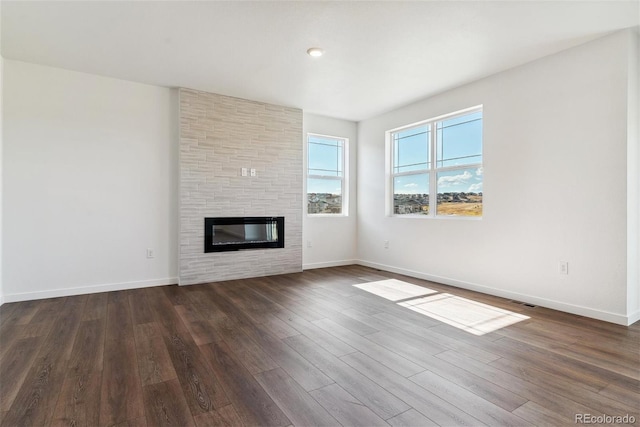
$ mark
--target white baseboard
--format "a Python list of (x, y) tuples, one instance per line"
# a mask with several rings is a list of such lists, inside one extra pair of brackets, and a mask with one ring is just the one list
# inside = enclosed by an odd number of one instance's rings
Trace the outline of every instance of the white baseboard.
[(631, 325), (636, 322), (640, 320), (640, 310), (638, 310), (635, 312), (628, 316), (628, 325)]
[(331, 261), (327, 262), (315, 263), (303, 264), (302, 268), (305, 270), (322, 268), (333, 267), (351, 265), (357, 264), (359, 261), (351, 259), (353, 260), (349, 260)]
[(598, 310), (590, 308), (523, 294), (485, 286), (473, 283), (440, 276), (432, 275), (410, 270), (377, 263), (364, 260), (357, 260), (357, 264), (377, 269), (405, 275), (483, 293), (528, 303), (552, 309), (592, 318), (626, 326), (630, 325), (640, 318), (640, 311), (630, 316)]
[(8, 302), (6, 303), (51, 298), (80, 295), (104, 292), (124, 290), (166, 285), (177, 284), (178, 278), (164, 278), (162, 279), (156, 279), (141, 281), (136, 281), (96, 285), (70, 288), (63, 288), (51, 290), (30, 292), (13, 294), (7, 294), (3, 296), (3, 302)]

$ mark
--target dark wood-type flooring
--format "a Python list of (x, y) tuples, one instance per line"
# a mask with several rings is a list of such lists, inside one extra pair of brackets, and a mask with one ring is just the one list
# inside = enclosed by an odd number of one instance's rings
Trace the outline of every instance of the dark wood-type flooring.
[[(634, 416), (639, 425), (640, 379), (639, 343), (640, 326), (624, 327), (537, 307), (529, 307), (506, 300), (358, 266), (349, 266), (278, 276), (183, 287), (169, 286), (6, 304), (0, 308), (0, 421), (2, 426), (216, 426), (220, 425), (299, 426), (432, 426), (574, 425), (575, 414)], [(530, 319), (478, 337), (410, 310), (352, 285), (389, 278), (398, 279), (523, 314)]]

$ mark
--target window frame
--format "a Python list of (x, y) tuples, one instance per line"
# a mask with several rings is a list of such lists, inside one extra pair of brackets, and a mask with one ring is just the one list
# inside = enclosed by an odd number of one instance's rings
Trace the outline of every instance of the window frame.
[[(349, 142), (349, 138), (338, 136), (317, 133), (311, 132), (307, 132), (306, 137), (306, 152), (305, 173), (306, 177), (305, 184), (305, 211), (307, 216), (312, 217), (348, 217), (348, 191), (349, 159), (348, 152)], [(311, 137), (323, 138), (342, 141), (342, 176), (338, 176), (317, 174), (310, 174), (309, 169), (310, 152), (309, 145), (314, 142), (310, 142)], [(324, 179), (334, 181), (340, 181), (341, 191), (341, 213), (331, 213), (327, 212), (319, 213), (310, 213), (308, 197), (309, 193), (308, 182), (310, 178), (313, 179)]]
[[(466, 220), (481, 220), (484, 215), (484, 206), (482, 215), (478, 216), (458, 215), (438, 215), (437, 210), (437, 197), (438, 173), (460, 170), (484, 168), (484, 117), (483, 104), (472, 107), (395, 128), (385, 132), (386, 176), (386, 200), (385, 204), (386, 216), (397, 218), (453, 219)], [(460, 165), (437, 167), (438, 162), (437, 155), (437, 124), (444, 121), (482, 111), (483, 128), (480, 154), (482, 162)], [(394, 135), (400, 132), (426, 125), (429, 133), (429, 144), (427, 152), (428, 157), (427, 168), (402, 172), (395, 172), (395, 154), (396, 150)], [(429, 178), (428, 188), (429, 202), (429, 214), (396, 214), (394, 202), (395, 177), (427, 174)], [(484, 177), (483, 179), (483, 201), (484, 205)]]

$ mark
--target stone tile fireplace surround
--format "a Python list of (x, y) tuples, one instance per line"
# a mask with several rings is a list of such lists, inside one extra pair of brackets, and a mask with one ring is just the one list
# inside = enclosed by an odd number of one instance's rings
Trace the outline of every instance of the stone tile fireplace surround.
[[(298, 109), (268, 104), (187, 89), (180, 89), (180, 197), (179, 208), (180, 224), (179, 281), (184, 285), (296, 272), (302, 271), (302, 111)], [(238, 217), (242, 216), (284, 216), (286, 223), (286, 241), (284, 249), (262, 249), (228, 252), (204, 253), (204, 217)], [(243, 176), (241, 168), (255, 169), (257, 176)]]

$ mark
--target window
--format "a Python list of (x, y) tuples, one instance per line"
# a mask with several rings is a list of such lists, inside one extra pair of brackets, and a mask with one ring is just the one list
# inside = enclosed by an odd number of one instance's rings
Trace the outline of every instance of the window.
[[(388, 205), (389, 215), (438, 217), (447, 216), (470, 217), (482, 217), (483, 206), (482, 125), (482, 107), (477, 107), (437, 119), (423, 122), (387, 132), (390, 151), (390, 184), (392, 199)], [(437, 200), (434, 207), (432, 201)]]
[(312, 134), (308, 134), (307, 147), (308, 168), (307, 173), (307, 214), (331, 214), (346, 215), (345, 156), (348, 139), (335, 137)]

